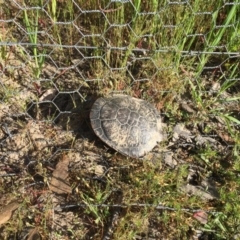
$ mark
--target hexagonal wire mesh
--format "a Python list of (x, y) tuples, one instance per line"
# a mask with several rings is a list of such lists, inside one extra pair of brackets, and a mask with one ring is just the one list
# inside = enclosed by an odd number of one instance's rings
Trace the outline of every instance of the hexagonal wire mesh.
[[(42, 171), (55, 166), (59, 159), (67, 152), (72, 154), (73, 161), (80, 163), (89, 158), (88, 153), (94, 159), (101, 174), (105, 176), (109, 165), (103, 145), (93, 148), (92, 144), (96, 140), (88, 121), (88, 113), (92, 103), (98, 95), (106, 95), (112, 92), (123, 92), (149, 101), (164, 112), (163, 118), (173, 124), (180, 122), (195, 122), (203, 134), (214, 141), (224, 142), (223, 148), (235, 148), (236, 146), (229, 134), (225, 134), (226, 128), (217, 128), (216, 124), (223, 126), (223, 119), (239, 130), (239, 80), (240, 38), (238, 13), (240, 4), (238, 2), (214, 1), (207, 3), (203, 1), (119, 1), (83, 1), (79, 0), (53, 1), (48, 0), (36, 1), (11, 0), (13, 1), (0, 1), (1, 54), (0, 61), (0, 112), (1, 126), (0, 139), (1, 151), (0, 155), (2, 171), (2, 175), (11, 176), (6, 166), (16, 168), (20, 165), (24, 167), (12, 172), (17, 175), (29, 166), (35, 179), (44, 182), (43, 172), (36, 170), (36, 166), (41, 161)], [(192, 143), (180, 142), (178, 146)], [(92, 176), (90, 169), (86, 173)], [(94, 178), (101, 178), (97, 173)], [(27, 184), (33, 183), (28, 179)]]

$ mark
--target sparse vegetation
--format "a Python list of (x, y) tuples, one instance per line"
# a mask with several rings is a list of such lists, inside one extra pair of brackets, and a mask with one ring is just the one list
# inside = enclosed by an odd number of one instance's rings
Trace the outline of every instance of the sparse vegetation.
[[(240, 8), (238, 1), (184, 1), (176, 2), (149, 0), (120, 1), (74, 0), (51, 1), (33, 0), (0, 1), (0, 185), (0, 239), (34, 239), (34, 234), (42, 239), (102, 239), (108, 235), (113, 239), (192, 239), (198, 235), (210, 239), (240, 239), (240, 202), (239, 198), (240, 144), (240, 98), (239, 69), (240, 23), (238, 19)], [(106, 95), (114, 91), (126, 93), (152, 102), (163, 114), (164, 121), (167, 125), (168, 139), (143, 160), (129, 159), (105, 147), (92, 133), (88, 120), (89, 101), (100, 95)], [(53, 191), (53, 172), (60, 179), (59, 192)], [(177, 134), (176, 125), (184, 125)], [(67, 164), (57, 165), (67, 160)]]

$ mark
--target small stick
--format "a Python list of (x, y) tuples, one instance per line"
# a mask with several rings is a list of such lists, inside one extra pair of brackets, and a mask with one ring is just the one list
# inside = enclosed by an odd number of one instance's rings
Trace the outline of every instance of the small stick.
[(98, 0), (98, 5), (100, 10), (105, 13), (113, 12), (117, 11), (123, 7), (123, 5), (115, 9), (111, 8), (113, 9), (107, 9), (109, 10), (102, 9), (100, 4)]

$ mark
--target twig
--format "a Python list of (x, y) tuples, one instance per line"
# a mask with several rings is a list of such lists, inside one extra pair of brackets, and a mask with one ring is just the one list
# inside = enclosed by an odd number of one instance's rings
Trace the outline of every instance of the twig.
[(105, 13), (113, 12), (117, 11), (123, 7), (123, 5), (115, 9), (111, 8), (113, 9), (107, 9), (109, 10), (102, 9), (101, 5), (100, 4), (98, 0), (98, 5), (100, 10)]

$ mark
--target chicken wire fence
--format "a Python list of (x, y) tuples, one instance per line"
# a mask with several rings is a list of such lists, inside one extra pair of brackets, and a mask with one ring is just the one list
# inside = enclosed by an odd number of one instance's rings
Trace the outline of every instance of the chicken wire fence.
[[(240, 30), (238, 18), (240, 3), (236, 1), (219, 1), (208, 3), (197, 1), (155, 1), (147, 2), (125, 0), (103, 1), (53, 1), (48, 0), (34, 1), (15, 0), (10, 1), (0, 1), (0, 39), (1, 54), (0, 61), (0, 106), (1, 132), (0, 142), (2, 150), (0, 160), (13, 163), (23, 159), (29, 164), (38, 158), (46, 162), (50, 162), (65, 151), (76, 150), (77, 146), (71, 147), (74, 141), (70, 140), (76, 133), (87, 140), (88, 134), (78, 127), (86, 128), (84, 120), (77, 115), (88, 107), (88, 99), (92, 100), (92, 96), (103, 95), (113, 92), (123, 92), (152, 101), (157, 100), (159, 110), (169, 99), (176, 99), (180, 101), (178, 92), (185, 83), (189, 81), (195, 94), (199, 96), (222, 92), (225, 85), (239, 81), (240, 37)], [(47, 123), (55, 123), (59, 128), (53, 128)], [(160, 98), (166, 99), (161, 103)], [(6, 175), (12, 175), (8, 171)]]

